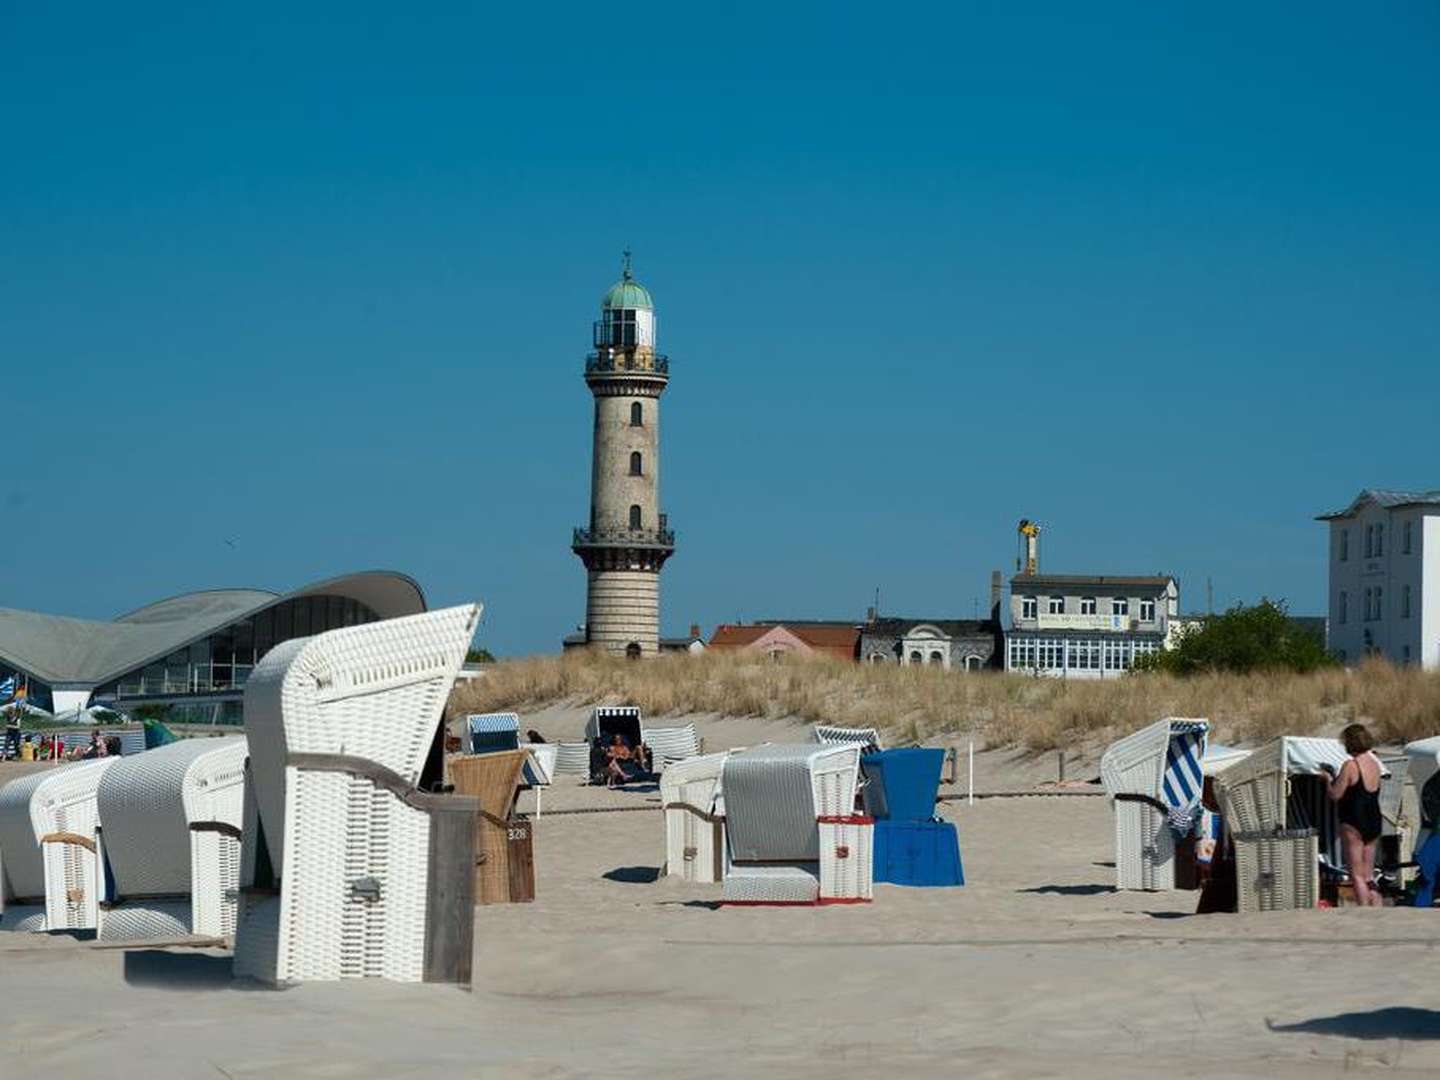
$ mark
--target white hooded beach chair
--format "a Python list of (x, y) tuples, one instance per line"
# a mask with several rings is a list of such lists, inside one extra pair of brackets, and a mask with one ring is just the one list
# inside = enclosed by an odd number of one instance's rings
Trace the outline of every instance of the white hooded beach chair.
[(1337, 739), (1283, 736), (1266, 743), (1215, 777), (1215, 785), (1226, 827), (1235, 842), (1238, 904), (1240, 912), (1314, 907), (1318, 900), (1322, 866), (1338, 874), (1345, 868), (1336, 807), (1326, 792), (1332, 776), (1323, 766), (1337, 772), (1350, 757)]
[(728, 752), (690, 757), (672, 763), (661, 776), (660, 788), (666, 833), (666, 856), (665, 873), (691, 883), (718, 883), (724, 878), (725, 838), (723, 807), (720, 802), (722, 773)]
[(1202, 762), (1208, 737), (1209, 721), (1198, 719), (1166, 717), (1110, 745), (1101, 759), (1101, 778), (1106, 790), (1114, 801), (1117, 889), (1167, 890), (1175, 887), (1174, 859), (1177, 834), (1183, 835), (1192, 827), (1199, 810), (1203, 786)]
[(186, 738), (118, 760), (101, 778), (97, 793), (104, 858), (113, 879), (114, 895), (101, 905), (98, 930), (102, 941), (141, 940), (193, 935), (224, 938), (234, 934), (241, 841), (244, 771), (247, 749), (246, 737)]
[(551, 744), (556, 748), (553, 766), (551, 771), (552, 779), (557, 776), (579, 777), (583, 782), (588, 781), (590, 774), (590, 744), (585, 742)]
[(722, 770), (728, 856), (725, 868), (723, 904), (815, 904), (869, 901), (873, 891), (873, 819), (854, 813), (861, 747), (857, 745), (765, 745), (728, 755)]
[(478, 622), (479, 605), (468, 605), (327, 632), (275, 646), (256, 667), (246, 685), (244, 709), (251, 750), (235, 973), (271, 984), (374, 976), (400, 981), (469, 981), (475, 868), (474, 825), (479, 800), (421, 790), (439, 777), (442, 712)]
[(31, 773), (0, 788), (0, 898), (5, 906), (0, 929), (41, 931), (94, 930), (97, 924), (97, 904), (104, 887), (104, 873), (97, 845), (98, 814), (96, 792), (102, 776), (119, 758), (105, 758), (62, 765)]
[(865, 748), (869, 747), (878, 750), (883, 748), (878, 730), (874, 728), (849, 728), (817, 724), (813, 726), (812, 732), (815, 742), (822, 744), (855, 744)]
[(1418, 851), (1434, 833), (1440, 832), (1440, 735), (1411, 742), (1405, 746), (1409, 775), (1419, 801), (1420, 825), (1415, 838), (1414, 850)]

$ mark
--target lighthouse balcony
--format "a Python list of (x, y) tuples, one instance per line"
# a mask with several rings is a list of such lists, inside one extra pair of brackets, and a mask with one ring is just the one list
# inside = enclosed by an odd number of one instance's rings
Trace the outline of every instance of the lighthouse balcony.
[(649, 529), (645, 528), (602, 527), (574, 528), (572, 548), (576, 549), (605, 547), (646, 548), (672, 550), (675, 545), (675, 535), (673, 530), (667, 527)]
[(646, 375), (668, 375), (669, 357), (644, 349), (602, 348), (586, 356), (585, 375), (618, 373), (622, 374), (630, 372)]

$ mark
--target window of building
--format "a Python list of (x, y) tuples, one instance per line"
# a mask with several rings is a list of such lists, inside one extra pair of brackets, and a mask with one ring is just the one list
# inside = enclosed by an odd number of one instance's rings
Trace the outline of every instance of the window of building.
[(1409, 664), (1411, 657), (1411, 652), (1409, 644), (1403, 646), (1402, 653), (1403, 659), (1403, 663)]
[(1383, 619), (1383, 588), (1378, 586), (1374, 590), (1374, 614), (1373, 618), (1378, 621)]
[(1374, 541), (1373, 540), (1373, 526), (1367, 525), (1365, 529), (1364, 554), (1366, 558), (1371, 558), (1373, 554)]
[(1128, 616), (1128, 599), (1120, 598), (1112, 599), (1112, 615), (1117, 616)]
[(632, 347), (637, 344), (636, 327), (636, 311), (620, 309), (606, 312), (603, 325), (605, 333), (597, 344), (626, 347)]
[(1089, 597), (1081, 597), (1080, 602), (1080, 613), (1083, 615), (1095, 615), (1097, 612), (1097, 599), (1093, 596)]
[(630, 454), (629, 474), (632, 476), (639, 476), (643, 475), (643, 462), (641, 453), (638, 450)]
[(641, 646), (636, 642), (631, 642), (626, 645), (625, 652), (627, 659), (635, 660), (640, 658), (642, 653)]
[(1377, 558), (1383, 556), (1383, 524), (1375, 524), (1375, 555)]
[(1372, 590), (1367, 586), (1363, 591), (1362, 620), (1367, 622), (1371, 620), (1372, 616)]
[(910, 653), (910, 663), (917, 666), (923, 664), (923, 657), (920, 651), (916, 650)]
[(1337, 620), (1339, 624), (1343, 625), (1347, 623), (1348, 615), (1348, 593), (1344, 590), (1340, 590), (1338, 597), (1338, 603)]
[(1156, 607), (1154, 599), (1142, 599), (1140, 603), (1140, 612), (1139, 617), (1142, 622), (1155, 622)]
[(639, 427), (643, 425), (643, 408), (642, 403), (637, 401), (631, 404), (630, 413), (630, 422), (631, 426)]
[(1022, 609), (1022, 619), (1035, 619), (1037, 616), (1037, 599), (1034, 597), (1022, 597), (1021, 605)]
[(1401, 617), (1407, 619), (1411, 617), (1411, 586), (1407, 584), (1402, 587), (1402, 594)]
[(1064, 613), (1065, 602), (1063, 597), (1050, 597), (1048, 600), (1048, 613), (1053, 615), (1062, 614)]
[(640, 505), (632, 505), (629, 510), (629, 525), (630, 529), (637, 530), (642, 528), (642, 513)]
[(937, 651), (931, 651), (928, 662), (932, 665), (938, 665), (943, 666), (943, 657), (941, 653)]
[(1403, 523), (1402, 534), (1402, 553), (1407, 554), (1412, 554), (1412, 521), (1407, 521)]
[(1348, 542), (1349, 532), (1348, 528), (1344, 528), (1339, 531), (1339, 538), (1338, 542), (1339, 546), (1338, 556), (1338, 560), (1342, 562), (1348, 561)]

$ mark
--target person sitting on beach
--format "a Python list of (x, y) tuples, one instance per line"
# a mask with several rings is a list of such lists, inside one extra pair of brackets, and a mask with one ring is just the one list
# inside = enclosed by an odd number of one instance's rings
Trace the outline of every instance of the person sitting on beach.
[(606, 765), (607, 787), (614, 787), (629, 782), (636, 771), (635, 755), (621, 735), (617, 733), (613, 737), (610, 746), (606, 748), (607, 760)]
[(36, 760), (36, 746), (30, 734), (25, 734), (21, 744), (19, 757), (21, 761), (32, 761)]
[(1327, 789), (1330, 799), (1336, 802), (1340, 836), (1357, 903), (1362, 906), (1381, 906), (1382, 898), (1373, 883), (1375, 849), (1383, 827), (1379, 798), (1383, 766), (1373, 751), (1373, 739), (1364, 724), (1348, 725), (1341, 733), (1341, 740), (1350, 757), (1337, 772), (1329, 764), (1322, 766), (1333, 777)]
[(83, 759), (92, 759), (105, 756), (105, 748), (100, 736), (100, 730), (96, 729), (92, 731), (89, 744), (80, 756)]

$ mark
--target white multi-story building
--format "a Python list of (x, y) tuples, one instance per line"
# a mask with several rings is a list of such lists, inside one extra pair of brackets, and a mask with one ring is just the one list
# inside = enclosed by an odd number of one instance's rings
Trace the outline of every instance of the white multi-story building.
[(1341, 662), (1354, 663), (1369, 655), (1381, 655), (1398, 664), (1420, 664), (1429, 669), (1440, 669), (1440, 490), (1418, 493), (1366, 489), (1345, 509), (1321, 515), (1316, 519), (1329, 523), (1329, 649)]
[(1137, 658), (1163, 649), (1179, 625), (1179, 583), (1171, 576), (1104, 576), (1021, 573), (1011, 579), (1011, 630), (1006, 633), (1005, 670), (1075, 678), (1103, 678), (1120, 676), (1132, 668)]

